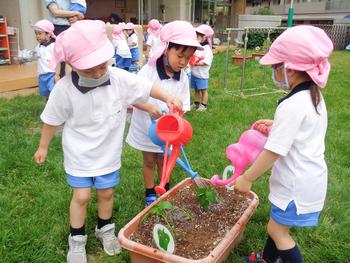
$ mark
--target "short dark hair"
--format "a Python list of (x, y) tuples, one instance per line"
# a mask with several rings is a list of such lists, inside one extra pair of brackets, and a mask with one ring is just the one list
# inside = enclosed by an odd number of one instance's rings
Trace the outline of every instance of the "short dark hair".
[(190, 48), (190, 49), (194, 49), (195, 52), (196, 48), (197, 47), (183, 45), (171, 42), (169, 42), (168, 49), (175, 48), (177, 50), (181, 49), (182, 50), (181, 53), (185, 52), (186, 50)]

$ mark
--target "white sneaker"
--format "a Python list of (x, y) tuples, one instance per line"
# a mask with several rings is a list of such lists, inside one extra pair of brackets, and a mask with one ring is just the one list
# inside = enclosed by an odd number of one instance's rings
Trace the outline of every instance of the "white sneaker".
[(108, 255), (112, 256), (121, 253), (122, 248), (121, 247), (117, 238), (114, 233), (115, 229), (115, 224), (108, 224), (106, 225), (100, 229), (99, 230), (96, 226), (95, 233), (95, 234), (98, 240), (99, 239), (103, 246), (104, 250)]
[(207, 110), (207, 107), (202, 104), (200, 104), (197, 110), (199, 112), (203, 112)]
[(190, 107), (190, 110), (196, 110), (198, 107), (194, 102)]
[(73, 236), (69, 235), (68, 239), (69, 249), (67, 255), (67, 262), (70, 263), (87, 263), (86, 251), (85, 248), (87, 240), (87, 235), (79, 235)]

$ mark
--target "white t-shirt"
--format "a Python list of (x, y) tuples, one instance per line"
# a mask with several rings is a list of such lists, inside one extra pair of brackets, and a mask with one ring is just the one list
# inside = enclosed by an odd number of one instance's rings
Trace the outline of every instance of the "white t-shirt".
[[(160, 147), (152, 143), (149, 137), (148, 132), (149, 127), (151, 124), (151, 120), (150, 116), (147, 112), (134, 108), (128, 134), (126, 140), (127, 143), (134, 148), (143, 151), (161, 153), (162, 151)], [(182, 69), (181, 71), (179, 80), (171, 79), (165, 79), (161, 80), (157, 70), (157, 67), (146, 64), (139, 72), (138, 74), (144, 76), (153, 81), (158, 85), (171, 94), (177, 96), (182, 99), (183, 103), (183, 111), (190, 111), (190, 95), (188, 79), (186, 74)], [(162, 109), (167, 109), (166, 103), (152, 98), (149, 98), (148, 103), (156, 105)]]
[(150, 34), (149, 33), (146, 43), (146, 45), (150, 46), (149, 57), (149, 58), (153, 58), (152, 57), (155, 53), (160, 44), (160, 42), (161, 42), (159, 37), (154, 36)]
[[(127, 42), (129, 46), (130, 49), (135, 48), (139, 47), (138, 46), (138, 38), (136, 34), (137, 33), (133, 33), (132, 35), (127, 38)], [(135, 46), (132, 46), (133, 45)]]
[(71, 0), (69, 1), (73, 4), (78, 4), (86, 8), (87, 7), (86, 0)]
[(53, 70), (49, 67), (49, 63), (52, 57), (55, 43), (53, 41), (52, 43), (46, 46), (41, 44), (37, 45), (35, 49), (36, 53), (38, 57), (38, 72), (39, 74), (43, 74), (51, 72), (55, 72), (55, 70)]
[(194, 55), (198, 58), (203, 58), (199, 61), (202, 62), (203, 62), (207, 65), (205, 66), (191, 66), (191, 74), (198, 78), (207, 79), (209, 78), (209, 71), (212, 63), (213, 57), (212, 49), (211, 49), (209, 45), (204, 45), (203, 48), (205, 49), (201, 50), (196, 50), (195, 54)]
[(70, 74), (58, 81), (50, 96), (45, 108), (41, 116), (42, 121), (47, 124), (56, 126), (64, 124), (62, 137), (62, 141), (64, 156), (64, 165), (66, 173), (79, 177), (94, 177), (110, 173), (117, 170), (121, 167), (121, 156), (123, 140), (123, 134), (125, 126), (127, 106), (134, 103), (143, 103), (147, 101), (153, 84), (147, 79), (141, 76), (137, 76), (121, 69), (109, 67), (111, 85), (104, 86), (93, 89), (84, 94), (75, 87), (72, 82), (71, 74)]
[(127, 43), (126, 39), (119, 40), (113, 39), (112, 42), (116, 50), (116, 54), (124, 58), (132, 58), (131, 53)]
[(281, 102), (277, 108), (272, 129), (269, 135), (265, 148), (280, 155), (273, 167), (270, 179), (270, 189), (269, 200), (276, 206), (283, 210), (285, 210), (290, 202), (294, 200), (298, 214), (302, 214), (321, 211), (323, 207), (326, 195), (327, 187), (327, 166), (324, 159), (325, 141), (324, 143), (327, 127), (327, 110), (323, 97), (318, 107), (319, 115), (316, 112), (312, 103), (309, 90), (304, 90), (298, 92)]

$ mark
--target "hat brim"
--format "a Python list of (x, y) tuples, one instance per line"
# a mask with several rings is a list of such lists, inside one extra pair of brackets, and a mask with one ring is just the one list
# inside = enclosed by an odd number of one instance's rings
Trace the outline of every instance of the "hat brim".
[(206, 35), (205, 32), (197, 28), (195, 28), (195, 30), (198, 34), (199, 33), (203, 35)]
[(260, 64), (265, 65), (269, 65), (278, 64), (282, 62), (282, 61), (275, 59), (273, 56), (272, 57), (270, 52), (269, 52), (263, 56), (259, 61)]
[(83, 70), (95, 67), (107, 61), (114, 56), (114, 48), (112, 44), (108, 39), (105, 44), (88, 55), (73, 62), (71, 62), (71, 65), (75, 68), (79, 70)]
[(178, 39), (174, 41), (170, 41), (170, 42), (181, 45), (195, 47), (199, 50), (203, 50), (203, 48), (199, 43), (197, 40), (187, 39)]

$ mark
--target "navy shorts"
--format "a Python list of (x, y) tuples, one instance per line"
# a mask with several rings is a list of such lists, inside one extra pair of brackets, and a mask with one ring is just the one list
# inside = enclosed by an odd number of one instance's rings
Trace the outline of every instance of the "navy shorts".
[(99, 176), (93, 177), (80, 177), (74, 176), (67, 174), (67, 183), (73, 188), (90, 188), (94, 187), (97, 189), (104, 189), (111, 188), (119, 184), (120, 180), (119, 171), (114, 171), (114, 172), (107, 174)]
[(282, 225), (293, 227), (313, 227), (318, 225), (318, 221), (320, 216), (321, 211), (305, 214), (297, 214), (297, 210), (294, 201), (291, 201), (288, 205), (285, 211), (282, 210), (276, 206), (272, 204), (270, 216), (276, 222)]

